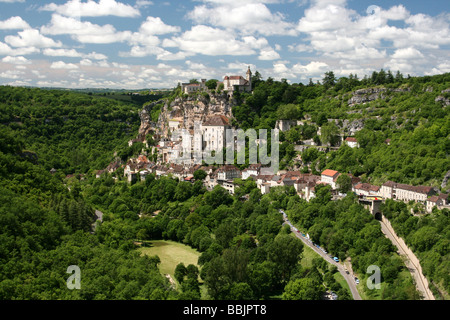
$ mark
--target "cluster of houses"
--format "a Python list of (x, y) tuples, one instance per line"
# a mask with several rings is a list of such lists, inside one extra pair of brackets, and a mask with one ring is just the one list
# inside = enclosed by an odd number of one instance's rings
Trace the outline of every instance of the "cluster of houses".
[(205, 159), (206, 155), (211, 155), (212, 151), (221, 150), (226, 146), (226, 133), (228, 129), (232, 129), (229, 119), (222, 115), (212, 115), (201, 121), (195, 121), (193, 130), (182, 129), (182, 119), (169, 119), (169, 126), (171, 133), (170, 137), (161, 139), (155, 147), (158, 153), (159, 159), (158, 163), (182, 163), (186, 165), (193, 165), (199, 162), (196, 157), (201, 159)]
[[(146, 156), (142, 155), (137, 158), (131, 159), (124, 165), (124, 174), (130, 183), (140, 180), (144, 182), (148, 174), (154, 174), (157, 179), (163, 176), (170, 176), (180, 180), (195, 183), (194, 174), (197, 170), (203, 170), (207, 174), (203, 182), (207, 190), (212, 190), (216, 185), (220, 185), (227, 190), (230, 194), (234, 194), (237, 186), (235, 179), (253, 179), (262, 194), (268, 194), (273, 187), (293, 186), (299, 196), (307, 201), (315, 197), (315, 191), (317, 184), (330, 185), (334, 197), (344, 196), (339, 193), (337, 180), (341, 173), (330, 169), (325, 170), (319, 175), (297, 171), (280, 170), (275, 174), (267, 174), (261, 164), (252, 164), (242, 171), (234, 165), (209, 166), (201, 165), (186, 166), (175, 164), (163, 165), (152, 162)], [(351, 180), (352, 190), (355, 194), (361, 197), (378, 197), (384, 199), (392, 199), (406, 202), (413, 201), (424, 204), (427, 211), (431, 212), (435, 206), (441, 209), (449, 206), (447, 194), (436, 194), (436, 190), (432, 187), (426, 186), (414, 186), (387, 181), (381, 187), (367, 183), (362, 183), (360, 178), (348, 174)], [(121, 165), (115, 160), (108, 168), (97, 173), (97, 178), (106, 171), (113, 172)]]

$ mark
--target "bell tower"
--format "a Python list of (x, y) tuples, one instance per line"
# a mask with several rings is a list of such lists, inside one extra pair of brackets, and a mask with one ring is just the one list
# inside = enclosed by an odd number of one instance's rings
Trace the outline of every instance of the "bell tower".
[(246, 79), (248, 82), (249, 87), (249, 91), (253, 90), (252, 89), (252, 73), (250, 69), (250, 67), (249, 65), (246, 75)]

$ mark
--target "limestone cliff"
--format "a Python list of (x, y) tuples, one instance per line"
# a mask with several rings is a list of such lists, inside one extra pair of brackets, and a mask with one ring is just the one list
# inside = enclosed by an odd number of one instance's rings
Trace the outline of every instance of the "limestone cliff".
[(391, 90), (381, 87), (376, 87), (374, 88), (369, 88), (356, 90), (353, 94), (352, 98), (349, 99), (348, 104), (350, 106), (367, 103), (379, 99), (384, 99), (388, 97), (389, 91), (394, 92), (410, 92), (411, 88), (399, 88)]
[[(174, 123), (178, 122), (181, 129), (194, 130), (194, 124), (198, 122), (202, 123), (208, 117), (214, 115), (223, 115), (228, 118), (232, 118), (232, 107), (234, 102), (226, 94), (205, 96), (200, 94), (193, 96), (176, 98), (172, 101), (166, 100), (162, 100), (154, 102), (144, 107), (140, 113), (141, 123), (139, 131), (138, 140), (143, 140), (148, 133), (153, 133), (158, 138), (168, 137), (170, 122)], [(150, 112), (157, 104), (163, 104), (157, 123), (151, 122)]]

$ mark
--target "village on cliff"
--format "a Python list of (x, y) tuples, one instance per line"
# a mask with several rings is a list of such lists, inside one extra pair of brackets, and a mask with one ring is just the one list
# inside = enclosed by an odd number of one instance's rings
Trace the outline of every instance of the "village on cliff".
[[(181, 83), (181, 91), (184, 96), (168, 103), (161, 101), (155, 102), (141, 112), (141, 127), (137, 138), (129, 141), (129, 146), (141, 141), (148, 151), (149, 146), (146, 138), (150, 133), (155, 143), (153, 154), (143, 151), (138, 157), (129, 159), (125, 164), (119, 158), (112, 162), (107, 168), (96, 173), (97, 179), (106, 172), (112, 173), (121, 167), (130, 184), (138, 180), (144, 181), (149, 174), (154, 174), (157, 179), (163, 176), (170, 176), (179, 180), (195, 183), (194, 174), (197, 170), (203, 170), (206, 174), (203, 183), (208, 191), (219, 185), (226, 189), (230, 194), (234, 194), (237, 186), (235, 179), (253, 179), (262, 194), (268, 194), (273, 187), (293, 187), (299, 196), (307, 201), (315, 197), (316, 185), (330, 185), (333, 198), (337, 199), (346, 195), (340, 193), (337, 181), (340, 174), (347, 174), (351, 179), (351, 191), (360, 197), (373, 197), (379, 200), (391, 199), (407, 202), (413, 201), (422, 204), (427, 212), (431, 212), (433, 208), (450, 208), (447, 194), (439, 193), (438, 189), (428, 186), (414, 186), (387, 181), (380, 186), (362, 182), (360, 178), (346, 172), (339, 172), (329, 168), (317, 175), (296, 170), (279, 170), (271, 173), (267, 166), (256, 163), (250, 164), (243, 171), (233, 164), (211, 165), (195, 163), (194, 159), (180, 163), (180, 159), (198, 151), (204, 154), (213, 150), (221, 151), (228, 147), (226, 139), (227, 130), (237, 130), (232, 124), (231, 100), (234, 92), (251, 92), (252, 84), (252, 73), (249, 66), (246, 76), (225, 76), (222, 82), (217, 82), (217, 87), (221, 86), (223, 94), (210, 94), (204, 79), (197, 83)], [(340, 136), (340, 146), (346, 145), (352, 148), (359, 148), (359, 143), (353, 135), (362, 128), (355, 127), (348, 129), (349, 137)], [(286, 119), (277, 121), (274, 129), (284, 132), (297, 125), (303, 125), (302, 121)], [(156, 124), (149, 119), (149, 109), (158, 103), (165, 104)], [(316, 146), (313, 140), (308, 140), (296, 147), (296, 152), (314, 147), (327, 152), (331, 147)], [(201, 93), (209, 93), (208, 100), (202, 99)], [(192, 139), (186, 144), (182, 139), (189, 135)], [(385, 143), (389, 145), (391, 140), (387, 139)], [(296, 156), (301, 162), (301, 155)]]

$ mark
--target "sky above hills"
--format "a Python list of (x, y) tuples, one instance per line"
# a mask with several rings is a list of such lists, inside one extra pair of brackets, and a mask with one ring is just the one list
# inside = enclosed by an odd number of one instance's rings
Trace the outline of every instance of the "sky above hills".
[(321, 80), (325, 72), (333, 71), (338, 77), (356, 73), (360, 78), (382, 68), (395, 72), (399, 70), (405, 75), (430, 75), (450, 72), (450, 17), (448, 0), (409, 1), (389, 0), (183, 0), (175, 1), (135, 0), (0, 0), (0, 84), (5, 85), (78, 88), (173, 88), (180, 82), (186, 82), (193, 78), (222, 79), (226, 75), (244, 75), (249, 65), (253, 72), (259, 71), (263, 78), (286, 79), (292, 83), (308, 83), (310, 79)]

